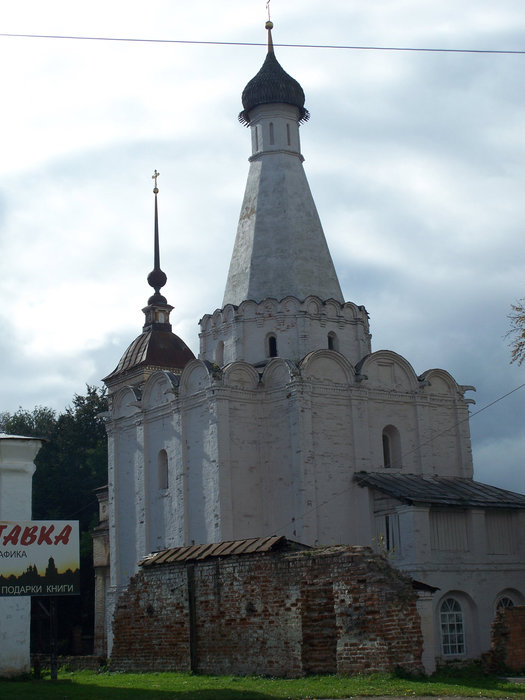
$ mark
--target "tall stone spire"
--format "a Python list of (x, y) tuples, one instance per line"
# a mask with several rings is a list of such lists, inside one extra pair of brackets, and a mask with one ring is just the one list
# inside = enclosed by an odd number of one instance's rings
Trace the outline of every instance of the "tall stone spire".
[(154, 326), (159, 330), (166, 330), (171, 331), (171, 325), (169, 321), (169, 316), (174, 307), (168, 304), (166, 298), (160, 293), (160, 289), (166, 284), (167, 277), (160, 267), (160, 252), (159, 237), (158, 214), (158, 205), (157, 201), (158, 193), (157, 179), (160, 174), (156, 169), (152, 178), (156, 182), (153, 191), (155, 199), (154, 200), (154, 267), (147, 277), (148, 284), (154, 289), (154, 293), (148, 300), (148, 304), (143, 310), (146, 317), (143, 329), (145, 331)]
[(173, 372), (180, 373), (184, 367), (194, 356), (183, 340), (173, 333), (170, 321), (170, 314), (173, 308), (159, 291), (166, 283), (167, 277), (160, 267), (160, 251), (157, 195), (159, 191), (157, 184), (158, 173), (156, 169), (152, 178), (156, 182), (153, 191), (155, 197), (154, 204), (154, 266), (147, 278), (148, 283), (154, 290), (154, 294), (149, 297), (147, 305), (142, 310), (145, 315), (145, 320), (142, 332), (131, 344), (121, 358), (115, 370), (103, 380), (113, 392), (124, 382), (128, 384), (141, 386), (150, 374), (157, 369), (168, 369)]
[(281, 299), (289, 295), (301, 300), (313, 294), (324, 301), (332, 298), (344, 304), (341, 290), (315, 205), (302, 165), (304, 159), (300, 152), (299, 125), (310, 117), (304, 106), (304, 93), (299, 83), (285, 72), (275, 57), (271, 32), (273, 24), (268, 20), (268, 52), (263, 65), (257, 74), (246, 86), (242, 94), (243, 110), (239, 116), (240, 121), (251, 128), (252, 152), (248, 177), (223, 303), (237, 305), (248, 299), (258, 302), (271, 297)]

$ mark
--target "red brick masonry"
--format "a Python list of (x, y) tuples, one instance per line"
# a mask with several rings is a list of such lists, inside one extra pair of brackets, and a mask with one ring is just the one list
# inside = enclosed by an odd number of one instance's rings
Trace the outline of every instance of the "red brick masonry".
[(391, 567), (384, 558), (363, 547), (337, 546), (297, 552), (269, 552), (185, 563), (164, 564), (145, 568), (136, 575), (118, 602), (114, 619), (114, 642), (110, 668), (117, 670), (193, 670), (200, 673), (253, 674), (292, 677), (312, 673), (347, 673), (392, 671), (396, 666), (412, 672), (423, 672), (421, 657), (423, 644), (415, 595), (410, 579)]
[(500, 672), (506, 669), (521, 672), (525, 669), (525, 606), (516, 606), (499, 610), (492, 625), (492, 639), (490, 657), (493, 670)]

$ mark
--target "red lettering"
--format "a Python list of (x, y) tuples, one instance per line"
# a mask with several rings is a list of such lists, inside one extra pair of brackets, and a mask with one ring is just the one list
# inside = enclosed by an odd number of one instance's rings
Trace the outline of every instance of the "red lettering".
[(38, 526), (27, 527), (26, 525), (21, 538), (20, 544), (25, 546), (33, 544), (36, 541), (37, 537)]
[(55, 538), (54, 544), (56, 545), (60, 542), (61, 542), (66, 545), (68, 544), (70, 533), (71, 535), (72, 528), (70, 525), (66, 525), (62, 530)]
[(42, 526), (38, 539), (38, 545), (43, 543), (51, 545), (53, 544), (51, 537), (51, 535), (54, 530), (54, 525), (52, 525), (47, 529), (46, 526)]
[(21, 525), (15, 525), (9, 533), (4, 538), (3, 544), (6, 545), (9, 543), (17, 546), (21, 530)]
[(4, 525), (0, 525), (0, 536), (1, 536), (4, 530), (8, 527), (7, 524), (2, 524)]

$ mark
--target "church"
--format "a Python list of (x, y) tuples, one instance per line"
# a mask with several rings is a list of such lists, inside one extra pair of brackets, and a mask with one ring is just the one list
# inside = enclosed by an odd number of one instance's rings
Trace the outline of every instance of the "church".
[[(124, 353), (115, 370), (105, 378), (110, 404), (107, 420), (109, 448), (108, 487), (98, 492), (103, 514), (95, 541), (98, 594), (105, 610), (104, 632), (111, 652), (111, 615), (143, 557), (170, 548), (280, 535), (309, 547), (346, 544), (377, 548), (398, 569), (433, 589), (434, 657), (447, 660), (477, 657), (490, 647), (490, 625), (498, 607), (525, 604), (525, 542), (519, 534), (525, 529), (525, 496), (474, 481), (469, 429), (469, 386), (459, 384), (445, 369), (414, 370), (409, 361), (392, 350), (372, 350), (369, 318), (365, 307), (344, 298), (303, 166), (300, 133), (309, 118), (302, 86), (279, 65), (272, 42), (272, 22), (267, 22), (268, 50), (262, 67), (244, 88), (239, 121), (249, 129), (252, 144), (247, 181), (221, 307), (201, 316), (199, 358), (171, 331), (170, 314), (173, 308), (161, 292), (167, 278), (160, 266), (156, 176), (154, 194), (154, 267), (147, 279), (154, 291), (146, 303), (144, 329)], [(100, 552), (102, 537), (107, 537), (108, 563)]]

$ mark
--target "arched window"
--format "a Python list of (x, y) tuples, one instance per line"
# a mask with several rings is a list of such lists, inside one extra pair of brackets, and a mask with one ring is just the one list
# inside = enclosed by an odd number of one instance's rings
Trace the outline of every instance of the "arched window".
[(401, 443), (399, 431), (394, 425), (388, 425), (383, 429), (382, 436), (383, 464), (384, 468), (401, 468)]
[(275, 336), (276, 335), (270, 335), (267, 340), (268, 346), (268, 356), (271, 357), (277, 357), (277, 340)]
[(441, 644), (443, 656), (455, 656), (465, 654), (465, 640), (464, 621), (462, 608), (459, 602), (454, 598), (446, 598), (442, 603), (440, 607), (440, 616)]
[(501, 610), (508, 608), (510, 608), (514, 606), (514, 602), (509, 596), (503, 595), (498, 598), (498, 599), (496, 603), (496, 611)]
[(158, 486), (158, 490), (164, 490), (168, 488), (168, 460), (166, 450), (162, 449), (158, 455), (157, 464)]
[(328, 334), (327, 338), (328, 344), (328, 349), (338, 351), (339, 349), (339, 345), (337, 336), (335, 332), (331, 331)]

